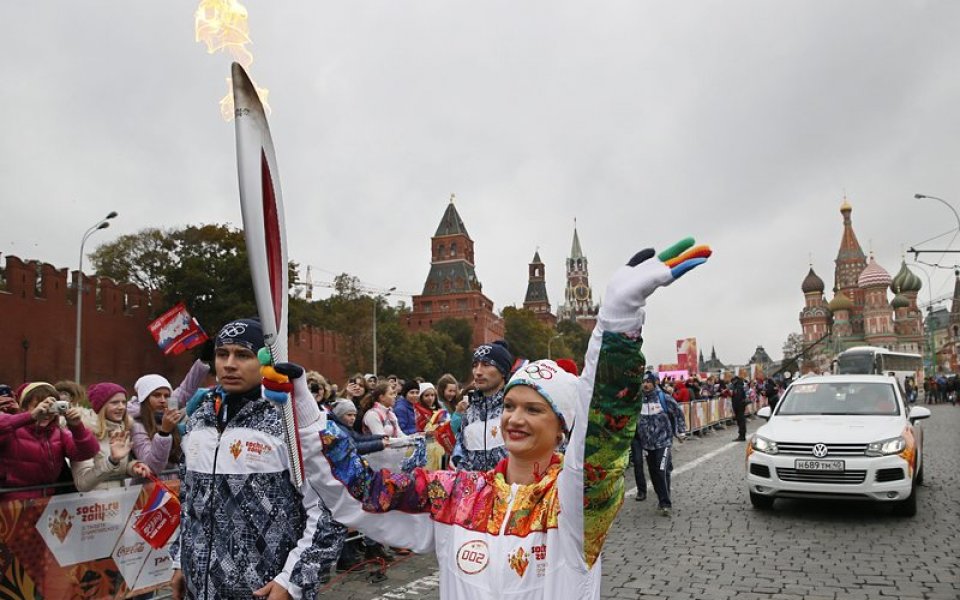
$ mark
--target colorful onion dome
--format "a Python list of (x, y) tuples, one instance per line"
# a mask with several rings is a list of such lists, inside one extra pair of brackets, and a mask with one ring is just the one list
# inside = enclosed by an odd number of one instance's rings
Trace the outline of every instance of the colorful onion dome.
[(902, 294), (897, 293), (891, 302), (892, 308), (896, 309), (909, 307), (910, 303), (908, 299)]
[(841, 310), (851, 310), (854, 306), (852, 301), (844, 292), (837, 292), (829, 303), (828, 306), (831, 312), (835, 313)]
[(868, 265), (861, 273), (858, 280), (858, 287), (865, 288), (877, 287), (881, 286), (885, 287), (891, 285), (892, 279), (888, 272), (879, 265), (871, 255)]
[(900, 269), (897, 274), (893, 279), (890, 287), (892, 292), (896, 294), (907, 292), (918, 292), (922, 287), (922, 280), (913, 271), (908, 268), (903, 260)]
[(824, 291), (824, 282), (820, 277), (816, 275), (814, 271), (811, 267), (801, 286), (803, 293), (822, 292)]

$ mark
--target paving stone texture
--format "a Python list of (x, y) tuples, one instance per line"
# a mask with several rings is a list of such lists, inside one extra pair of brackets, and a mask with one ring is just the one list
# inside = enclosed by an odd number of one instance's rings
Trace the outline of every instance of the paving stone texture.
[[(603, 561), (602, 598), (652, 600), (874, 600), (895, 599), (960, 600), (960, 406), (940, 405), (930, 407), (934, 415), (922, 424), (925, 430), (925, 482), (919, 491), (917, 517), (901, 519), (890, 514), (889, 507), (866, 503), (778, 500), (772, 512), (752, 510), (743, 481), (744, 445), (732, 445), (733, 430), (718, 431), (675, 447), (674, 514), (670, 519), (657, 515), (653, 491), (643, 503), (629, 496), (607, 539)], [(319, 597), (346, 600), (438, 600), (437, 562), (433, 556), (412, 556), (387, 569), (387, 580), (372, 584), (364, 574), (350, 574), (333, 582)], [(685, 470), (684, 466), (713, 452), (717, 453)], [(751, 420), (751, 432), (763, 422)], [(627, 489), (634, 486), (631, 474)]]

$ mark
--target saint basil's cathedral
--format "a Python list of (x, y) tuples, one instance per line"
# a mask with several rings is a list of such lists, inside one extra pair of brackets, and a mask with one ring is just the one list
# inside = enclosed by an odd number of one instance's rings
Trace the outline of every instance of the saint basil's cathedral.
[[(871, 256), (867, 258), (858, 241), (852, 225), (852, 207), (845, 199), (840, 209), (843, 220), (843, 229), (839, 251), (835, 260), (833, 297), (827, 302), (824, 295), (825, 283), (811, 267), (801, 286), (805, 299), (805, 305), (799, 316), (805, 347), (809, 348), (802, 366), (803, 371), (829, 372), (833, 358), (840, 352), (851, 347), (865, 345), (883, 347), (893, 351), (924, 354), (924, 334), (922, 316), (917, 304), (917, 298), (922, 285), (921, 279), (902, 262), (899, 270), (893, 277)], [(888, 291), (894, 295), (889, 299)]]

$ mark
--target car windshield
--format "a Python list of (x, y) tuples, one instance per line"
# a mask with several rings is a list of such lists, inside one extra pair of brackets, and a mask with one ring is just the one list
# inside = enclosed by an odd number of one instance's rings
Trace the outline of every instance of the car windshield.
[(882, 416), (899, 415), (900, 411), (893, 385), (888, 383), (870, 382), (831, 382), (827, 383), (798, 383), (790, 387), (784, 397), (778, 404), (776, 414), (781, 415), (877, 415)]

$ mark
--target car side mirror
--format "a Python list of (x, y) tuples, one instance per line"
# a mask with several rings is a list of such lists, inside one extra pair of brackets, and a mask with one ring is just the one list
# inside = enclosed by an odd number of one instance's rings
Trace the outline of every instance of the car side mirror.
[(926, 419), (930, 417), (931, 413), (929, 409), (925, 407), (919, 406), (915, 406), (910, 409), (908, 414), (908, 418), (910, 422), (916, 422), (917, 420)]
[(762, 419), (767, 420), (771, 417), (772, 412), (771, 407), (767, 406), (761, 408), (757, 411), (756, 416)]

